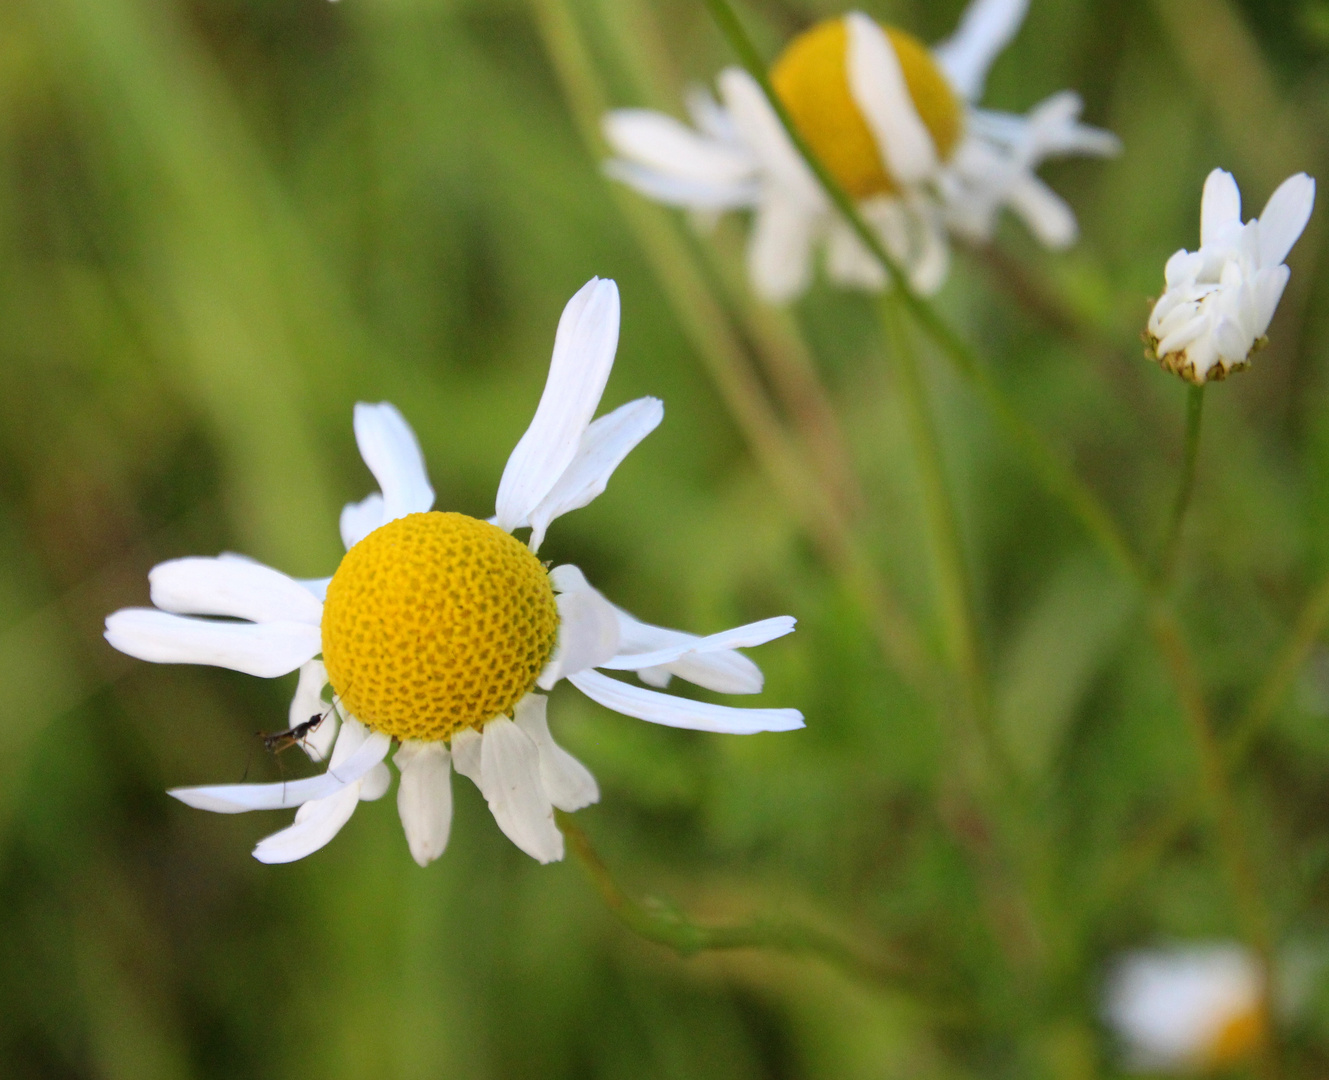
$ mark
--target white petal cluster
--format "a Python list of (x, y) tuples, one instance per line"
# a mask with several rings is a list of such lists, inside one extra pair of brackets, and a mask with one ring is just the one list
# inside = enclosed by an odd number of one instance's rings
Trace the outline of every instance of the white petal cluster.
[[(1029, 0), (973, 0), (954, 36), (934, 47), (933, 56), (960, 101), (966, 102), (963, 136), (949, 159), (943, 162), (911, 98), (891, 41), (874, 20), (856, 11), (845, 16), (849, 35), (848, 75), (853, 98), (873, 134), (884, 165), (903, 193), (862, 200), (859, 210), (918, 292), (931, 295), (943, 285), (949, 266), (948, 231), (976, 241), (990, 240), (1000, 211), (1008, 207), (1023, 219), (1040, 241), (1054, 249), (1071, 244), (1078, 232), (1071, 208), (1034, 174), (1043, 160), (1073, 154), (1112, 155), (1120, 148), (1115, 135), (1080, 124), (1081, 99), (1070, 91), (1055, 95), (1024, 116), (977, 108), (989, 66), (1022, 24)], [(838, 214), (795, 149), (756, 82), (742, 69), (728, 68), (718, 75), (719, 102), (699, 90), (688, 99), (693, 127), (650, 110), (622, 109), (606, 114), (602, 129), (616, 157), (605, 165), (607, 173), (656, 201), (707, 213), (751, 208), (754, 222), (748, 250), (749, 276), (757, 293), (775, 303), (799, 296), (810, 284), (816, 248), (825, 247), (827, 275), (839, 285), (870, 290), (884, 289), (888, 281), (880, 265)]]
[(1170, 257), (1165, 268), (1166, 290), (1154, 306), (1147, 327), (1153, 355), (1167, 368), (1198, 385), (1247, 366), (1254, 351), (1262, 344), (1291, 272), (1283, 262), (1306, 226), (1314, 203), (1315, 182), (1303, 172), (1286, 179), (1272, 195), (1258, 218), (1242, 223), (1240, 193), (1232, 175), (1217, 168), (1208, 175), (1202, 195), (1200, 248), (1195, 252), (1179, 250)]
[(1257, 1031), (1266, 1008), (1264, 978), (1252, 954), (1240, 945), (1224, 943), (1182, 946), (1140, 951), (1126, 955), (1115, 968), (1107, 987), (1104, 1018), (1122, 1041), (1128, 1067), (1139, 1072), (1188, 1073), (1223, 1062), (1223, 1037), (1235, 1024), (1254, 1024)]
[[(371, 729), (324, 695), (329, 680), (321, 659), (321, 622), (328, 579), (301, 582), (238, 555), (170, 560), (150, 572), (152, 609), (121, 609), (106, 620), (106, 638), (115, 648), (144, 660), (221, 666), (266, 678), (301, 672), (289, 715), (292, 727), (324, 716), (301, 744), (314, 760), (329, 760), (326, 773), (285, 783), (219, 785), (173, 789), (171, 794), (190, 806), (223, 813), (296, 808), (295, 823), (259, 842), (253, 854), (264, 862), (290, 862), (324, 847), (348, 820), (359, 802), (380, 798), (389, 789), (390, 736)], [(612, 605), (571, 565), (551, 571), (560, 617), (557, 649), (537, 684), (546, 691), (565, 678), (593, 700), (626, 715), (668, 726), (737, 734), (800, 729), (803, 716), (795, 709), (743, 709), (702, 703), (619, 681), (595, 669), (634, 672), (648, 685), (662, 689), (673, 675), (725, 693), (756, 693), (763, 687), (759, 668), (735, 649), (762, 644), (793, 631), (793, 618), (774, 618), (706, 637), (649, 626)], [(530, 549), (536, 551), (550, 522), (597, 497), (622, 459), (663, 420), (663, 405), (655, 398), (640, 399), (593, 420), (612, 367), (619, 334), (620, 304), (615, 283), (594, 278), (568, 302), (559, 324), (548, 379), (534, 418), (508, 460), (498, 490), (494, 523), (508, 531), (530, 527)], [(404, 741), (391, 758), (399, 771), (398, 808), (411, 854), (422, 866), (443, 854), (452, 819), (452, 769), (476, 783), (501, 829), (519, 848), (543, 863), (563, 858), (564, 846), (553, 810), (574, 811), (598, 800), (600, 792), (589, 770), (553, 741), (546, 718), (547, 696), (533, 692), (517, 703), (512, 717), (500, 716), (443, 742)], [(361, 403), (355, 407), (354, 428), (359, 449), (381, 490), (343, 509), (339, 528), (347, 549), (390, 520), (432, 509), (435, 497), (416, 435), (394, 405)]]

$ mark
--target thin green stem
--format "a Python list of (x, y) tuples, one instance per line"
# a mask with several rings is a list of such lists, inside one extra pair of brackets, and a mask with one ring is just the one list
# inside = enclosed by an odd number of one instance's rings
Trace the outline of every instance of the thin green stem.
[(913, 967), (901, 958), (863, 949), (859, 944), (796, 921), (756, 919), (729, 925), (707, 925), (696, 922), (686, 914), (664, 904), (642, 903), (632, 898), (619, 885), (587, 836), (566, 812), (556, 811), (556, 821), (572, 850), (609, 909), (627, 929), (643, 939), (665, 946), (684, 958), (706, 951), (758, 948), (816, 956), (849, 973), (873, 982), (896, 986), (913, 973)]
[(1201, 429), (1205, 385), (1189, 385), (1188, 392), (1182, 472), (1162, 550), (1158, 571), (1158, 586), (1166, 589), (1175, 571), (1184, 521), (1193, 495)]

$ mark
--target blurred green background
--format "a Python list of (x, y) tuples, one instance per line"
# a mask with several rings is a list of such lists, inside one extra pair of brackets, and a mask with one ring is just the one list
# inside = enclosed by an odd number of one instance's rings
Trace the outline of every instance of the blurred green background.
[[(737, 275), (738, 227), (699, 241), (684, 221), (610, 188), (577, 128), (548, 45), (570, 26), (584, 39), (607, 101), (681, 110), (681, 89), (733, 62), (700, 3), (656, 0), (3, 0), (0, 35), (0, 1076), (19, 1078), (816, 1078), (1111, 1077), (1120, 1057), (1099, 1020), (1099, 986), (1113, 954), (1153, 940), (1236, 937), (1242, 928), (1209, 828), (1187, 810), (1199, 785), (1196, 755), (1135, 597), (938, 358), (925, 356), (976, 592), (999, 729), (1026, 787), (1009, 884), (1025, 925), (983, 884), (988, 839), (967, 822), (944, 726), (880, 652), (859, 597), (828, 569), (809, 528), (755, 458), (699, 357), (695, 307), (675, 304), (639, 239), (653, 228), (715, 284)], [(295, 866), (262, 867), (247, 851), (287, 815), (209, 816), (168, 799), (167, 786), (279, 775), (254, 749), (253, 731), (283, 727), (294, 677), (266, 682), (219, 670), (139, 664), (100, 638), (106, 612), (147, 601), (146, 571), (161, 559), (233, 549), (310, 578), (335, 569), (339, 506), (371, 490), (349, 425), (354, 401), (392, 399), (418, 429), (442, 507), (487, 517), (503, 463), (537, 402), (561, 305), (593, 273), (620, 282), (624, 333), (605, 408), (648, 393), (666, 400), (666, 417), (593, 506), (557, 523), (541, 556), (575, 563), (639, 617), (700, 632), (790, 611), (799, 632), (758, 652), (769, 681), (757, 703), (801, 707), (806, 731), (738, 739), (657, 728), (606, 712), (563, 685), (550, 708), (555, 733), (601, 780), (603, 803), (577, 816), (625, 888), (714, 921), (786, 915), (923, 958), (924, 979), (874, 982), (809, 957), (743, 950), (681, 959), (619, 926), (573, 861), (542, 869), (503, 839), (473, 785), (458, 779), (451, 848), (426, 871), (411, 862), (391, 798), (364, 806), (328, 848)], [(1067, 86), (1126, 144), (1118, 160), (1057, 162), (1042, 171), (1079, 214), (1084, 238), (1069, 255), (1044, 254), (1009, 220), (992, 254), (960, 253), (939, 302), (1018, 403), (1110, 503), (1142, 550), (1157, 546), (1179, 466), (1184, 387), (1141, 359), (1140, 333), (1168, 253), (1197, 242), (1200, 183), (1215, 164), (1234, 171), (1252, 214), (1286, 174), (1322, 170), (1329, 89), (1329, 4), (1321, 0), (1035, 0), (1024, 30), (995, 66), (985, 103), (1020, 110)], [(1180, 603), (1220, 725), (1242, 711), (1329, 561), (1328, 285), (1314, 273), (1327, 234), (1313, 219), (1267, 349), (1250, 372), (1209, 390), (1198, 494), (1183, 546)], [(717, 285), (714, 303), (754, 359), (753, 325), (812, 348), (862, 477), (866, 550), (942, 653), (913, 456), (872, 301), (819, 286), (783, 322)], [(1280, 944), (1329, 933), (1329, 652), (1316, 653), (1274, 712), (1235, 782)], [(794, 31), (840, 8), (824, 0), (753, 0), (742, 9), (768, 56)], [(1314, 1001), (1287, 1039), (1288, 1075), (1329, 1076), (1329, 1009)], [(866, 1), (863, 8), (935, 42), (955, 26), (960, 0)]]

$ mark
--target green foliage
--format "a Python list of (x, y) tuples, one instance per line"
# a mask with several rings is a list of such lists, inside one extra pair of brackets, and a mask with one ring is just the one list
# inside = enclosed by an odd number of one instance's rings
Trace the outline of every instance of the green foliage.
[[(952, 720), (881, 648), (867, 591), (829, 567), (814, 519), (774, 480), (702, 362), (707, 353), (643, 237), (660, 227), (713, 290), (720, 315), (793, 349), (804, 335), (841, 419), (863, 491), (861, 551), (921, 628), (926, 664), (946, 670), (926, 503), (894, 365), (868, 299), (817, 286), (785, 325), (744, 311), (738, 238), (730, 226), (701, 241), (667, 215), (636, 217), (583, 143), (538, 1), (498, 0), (10, 0), (0, 5), (0, 993), (0, 1073), (6, 1077), (207, 1078), (1085, 1078), (1117, 1075), (1120, 1058), (1099, 1017), (1102, 976), (1119, 950), (1162, 940), (1249, 936), (1202, 794), (1202, 762), (1153, 634), (1148, 603), (1045, 488), (968, 385), (916, 334), (968, 576), (993, 718), (990, 740)], [(641, 618), (703, 632), (788, 611), (799, 632), (761, 650), (766, 704), (801, 707), (806, 731), (741, 738), (659, 729), (605, 711), (562, 685), (549, 709), (556, 733), (600, 778), (603, 802), (576, 817), (623, 891), (647, 912), (704, 926), (796, 922), (861, 954), (904, 958), (875, 972), (798, 948), (675, 954), (622, 928), (575, 862), (540, 868), (502, 837), (473, 786), (460, 780), (450, 849), (426, 871), (411, 862), (391, 798), (361, 808), (333, 844), (301, 864), (266, 868), (246, 854), (278, 817), (202, 815), (165, 797), (169, 785), (277, 775), (250, 736), (283, 725), (293, 681), (142, 664), (113, 652), (100, 637), (106, 612), (146, 601), (146, 570), (165, 558), (237, 549), (302, 577), (336, 567), (338, 508), (370, 490), (349, 425), (355, 400), (394, 400), (419, 431), (441, 507), (487, 517), (503, 463), (537, 402), (561, 305), (593, 273), (620, 282), (624, 335), (605, 406), (653, 393), (668, 414), (594, 505), (557, 523), (541, 556), (574, 563)], [(1053, 163), (1044, 173), (1077, 210), (1084, 237), (1070, 254), (1045, 254), (1012, 226), (991, 255), (962, 254), (938, 305), (1014, 403), (1107, 504), (1138, 551), (1158, 551), (1181, 464), (1185, 388), (1140, 358), (1139, 336), (1167, 254), (1196, 240), (1200, 183), (1214, 164), (1236, 173), (1252, 211), (1287, 173), (1324, 171), (1326, 17), (1323, 3), (1035, 0), (1027, 26), (994, 70), (988, 101), (1020, 110), (1068, 85), (1127, 148), (1117, 161)], [(1181, 538), (1176, 606), (1221, 738), (1249, 723), (1259, 688), (1329, 564), (1329, 418), (1323, 230), (1314, 222), (1292, 258), (1292, 286), (1254, 369), (1208, 391), (1196, 496)], [(1318, 644), (1256, 724), (1231, 778), (1275, 944), (1320, 941), (1329, 929), (1329, 655)], [(681, 111), (681, 89), (733, 61), (702, 4), (675, 0), (578, 0), (567, 5), (611, 101)], [(1329, 988), (1315, 983), (1283, 1049), (1284, 1076), (1329, 1073)], [(840, 7), (821, 0), (752, 0), (742, 12), (767, 56), (795, 29)], [(961, 5), (883, 0), (865, 7), (933, 39), (949, 30)]]

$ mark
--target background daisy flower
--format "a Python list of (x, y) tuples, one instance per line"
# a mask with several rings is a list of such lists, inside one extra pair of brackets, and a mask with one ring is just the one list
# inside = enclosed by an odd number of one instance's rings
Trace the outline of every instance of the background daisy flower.
[[(806, 141), (851, 197), (919, 292), (933, 294), (946, 279), (949, 231), (976, 241), (990, 240), (1000, 209), (1011, 208), (1047, 247), (1071, 245), (1078, 231), (1069, 206), (1036, 176), (1036, 168), (1048, 158), (1072, 154), (1112, 155), (1120, 148), (1115, 135), (1078, 123), (1082, 101), (1069, 90), (1052, 96), (1023, 116), (978, 107), (989, 66), (1021, 26), (1028, 0), (974, 0), (953, 36), (929, 50), (913, 36), (856, 12), (820, 23), (793, 39), (771, 67), (771, 83)], [(886, 286), (884, 271), (838, 214), (793, 145), (755, 80), (739, 68), (727, 68), (718, 76), (719, 102), (699, 90), (688, 101), (693, 127), (651, 110), (619, 109), (604, 116), (603, 133), (617, 156), (605, 166), (609, 174), (657, 201), (701, 211), (751, 208), (755, 215), (748, 253), (751, 284), (767, 300), (783, 302), (803, 293), (811, 279), (814, 252), (824, 246), (828, 276), (840, 285), (876, 290)]]
[[(339, 526), (348, 552), (331, 579), (303, 582), (238, 556), (178, 559), (159, 565), (149, 575), (154, 608), (118, 610), (106, 620), (106, 638), (115, 648), (149, 662), (212, 664), (266, 678), (301, 671), (290, 715), (293, 724), (329, 711), (312, 736), (311, 755), (331, 754), (324, 774), (289, 782), (176, 788), (170, 794), (191, 806), (223, 813), (298, 807), (294, 823), (256, 845), (255, 857), (269, 863), (296, 861), (329, 843), (361, 802), (381, 797), (389, 787), (388, 752), (401, 775), (397, 806), (412, 855), (423, 866), (443, 853), (450, 832), (452, 768), (476, 782), (501, 829), (519, 848), (543, 863), (561, 859), (565, 848), (552, 811), (575, 811), (599, 799), (590, 771), (553, 741), (546, 718), (547, 692), (565, 678), (593, 700), (626, 715), (669, 726), (730, 734), (802, 728), (802, 715), (794, 709), (740, 709), (694, 701), (619, 681), (603, 671), (637, 672), (646, 683), (662, 688), (674, 676), (726, 693), (755, 693), (763, 687), (761, 672), (735, 649), (755, 646), (793, 631), (794, 619), (780, 616), (703, 638), (642, 623), (611, 604), (571, 565), (548, 570), (535, 555), (551, 521), (600, 495), (617, 465), (664, 417), (660, 401), (646, 397), (593, 420), (614, 361), (621, 312), (615, 283), (593, 279), (569, 301), (560, 320), (547, 382), (534, 418), (507, 461), (491, 521), (433, 511), (434, 495), (415, 434), (394, 406), (359, 404), (355, 411), (356, 444), (382, 490), (344, 509)], [(529, 546), (511, 535), (529, 527)], [(325, 684), (336, 694), (331, 705), (322, 700)]]
[(1236, 944), (1204, 944), (1132, 952), (1120, 960), (1108, 983), (1104, 1015), (1124, 1046), (1127, 1065), (1135, 1071), (1179, 1073), (1208, 1072), (1232, 1066), (1246, 1058), (1263, 1044), (1268, 1034), (1268, 1007), (1263, 976), (1253, 955)]

